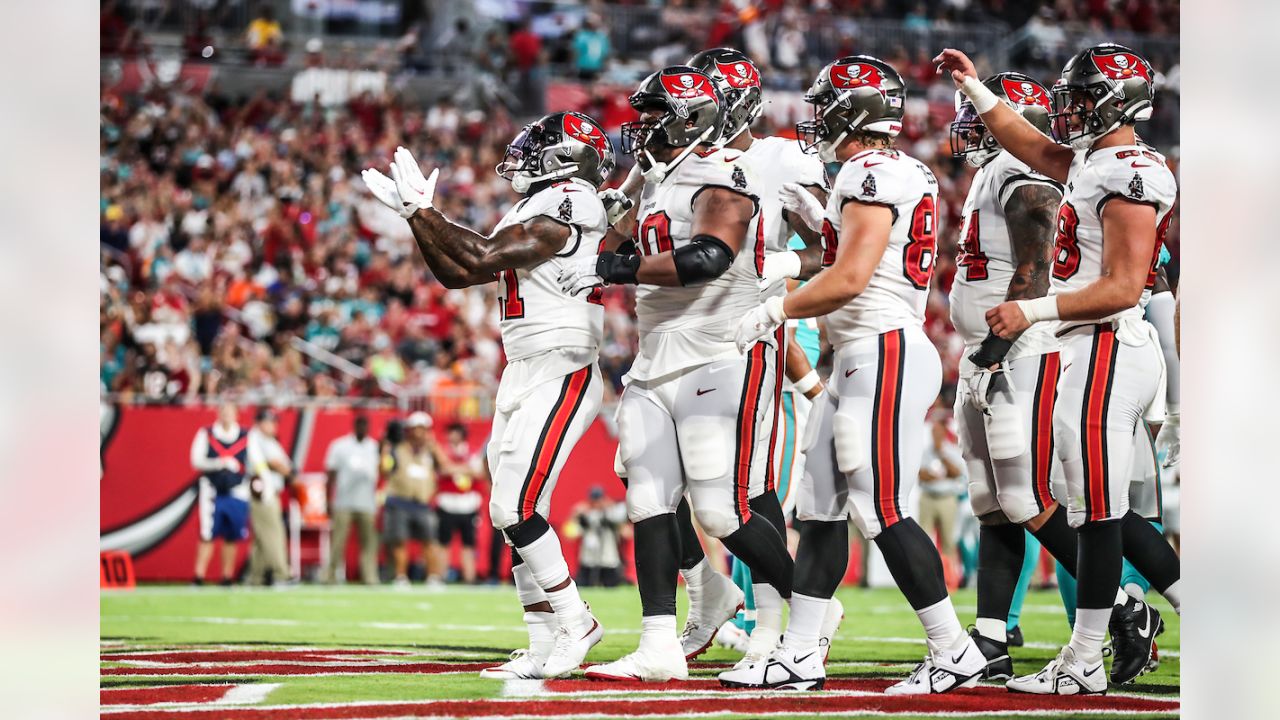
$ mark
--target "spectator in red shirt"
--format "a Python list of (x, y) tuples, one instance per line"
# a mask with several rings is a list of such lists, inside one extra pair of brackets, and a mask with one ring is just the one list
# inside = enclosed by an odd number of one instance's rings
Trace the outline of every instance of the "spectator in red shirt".
[(530, 29), (528, 22), (522, 22), (510, 36), (509, 41), (510, 54), (516, 69), (522, 72), (529, 72), (538, 62), (542, 47), (541, 39)]

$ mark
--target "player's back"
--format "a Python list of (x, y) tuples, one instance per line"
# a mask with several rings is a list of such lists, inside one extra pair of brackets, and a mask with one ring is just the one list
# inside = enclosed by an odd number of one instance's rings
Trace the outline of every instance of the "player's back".
[[(670, 287), (641, 284), (637, 287), (636, 312), (639, 335), (639, 351), (628, 375), (633, 379), (650, 379), (723, 358), (740, 356), (733, 342), (733, 331), (742, 315), (758, 304), (757, 267), (750, 238), (743, 238), (742, 246), (726, 273), (704, 284), (685, 287)], [(724, 188), (750, 198), (759, 207), (758, 183), (750, 163), (740, 150), (718, 149), (702, 153), (694, 152), (658, 185), (645, 185), (638, 210), (635, 242), (640, 255), (653, 255), (683, 247), (692, 242), (693, 207), (700, 194), (712, 188)]]
[(795, 140), (779, 137), (759, 137), (743, 152), (756, 172), (760, 197), (760, 212), (756, 217), (751, 236), (754, 249), (762, 242), (764, 253), (786, 252), (792, 231), (784, 219), (781, 198), (782, 186), (788, 182), (806, 186), (815, 185), (825, 188), (829, 187), (824, 166), (817, 155), (806, 154)]
[[(1061, 185), (1049, 178), (1034, 171), (1007, 151), (1002, 151), (976, 171), (964, 203), (959, 252), (956, 260), (957, 270), (950, 296), (950, 314), (952, 323), (968, 348), (980, 344), (990, 331), (984, 313), (1005, 300), (1017, 263), (1014, 241), (1007, 224), (1005, 207), (1017, 189), (1029, 185), (1041, 185), (1062, 191)], [(1047, 351), (1056, 346), (1051, 327), (1043, 324), (1031, 327), (1020, 336), (1008, 357)]]
[(938, 183), (932, 172), (921, 162), (897, 150), (865, 150), (850, 158), (842, 166), (829, 196), (823, 230), (824, 266), (829, 266), (835, 261), (842, 225), (842, 211), (847, 201), (855, 201), (888, 207), (893, 214), (888, 245), (864, 291), (848, 303), (827, 316), (828, 333), (833, 344), (840, 344), (898, 329), (922, 324), (930, 280), (934, 270)]
[(496, 227), (494, 232), (542, 215), (571, 229), (565, 246), (552, 258), (532, 268), (503, 271), (498, 275), (500, 324), (505, 354), (509, 362), (564, 348), (585, 348), (597, 353), (603, 337), (603, 314), (599, 289), (575, 297), (567, 294), (561, 289), (558, 279), (563, 264), (569, 260), (598, 254), (607, 225), (604, 208), (590, 184), (576, 178), (557, 182), (523, 199), (512, 208)]
[(1102, 269), (1102, 214), (1108, 202), (1119, 199), (1151, 205), (1156, 211), (1156, 238), (1149, 272), (1140, 302), (1129, 308), (1098, 320), (1110, 320), (1125, 317), (1142, 318), (1142, 311), (1154, 286), (1160, 252), (1177, 197), (1177, 184), (1162, 155), (1148, 148), (1136, 145), (1127, 145), (1077, 152), (1069, 170), (1067, 188), (1057, 217), (1052, 286), (1057, 293), (1082, 289), (1100, 277)]

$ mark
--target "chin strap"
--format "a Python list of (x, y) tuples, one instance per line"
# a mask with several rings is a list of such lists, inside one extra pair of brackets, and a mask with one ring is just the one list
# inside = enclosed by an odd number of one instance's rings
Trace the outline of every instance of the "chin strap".
[(569, 176), (578, 170), (579, 165), (576, 163), (566, 166), (554, 172), (536, 176), (532, 176), (521, 173), (514, 174), (510, 181), (514, 190), (518, 193), (522, 194), (528, 191), (533, 185), (543, 181), (556, 179)]
[(699, 145), (707, 141), (708, 137), (715, 126), (710, 126), (693, 142), (691, 143), (669, 163), (655, 161), (647, 149), (642, 150), (652, 166), (647, 170), (642, 169), (643, 176), (648, 183), (656, 184), (661, 182)]

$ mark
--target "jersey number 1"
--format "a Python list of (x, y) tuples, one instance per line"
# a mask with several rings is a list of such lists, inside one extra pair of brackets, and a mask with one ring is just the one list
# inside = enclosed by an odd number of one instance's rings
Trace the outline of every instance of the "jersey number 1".
[(517, 273), (515, 269), (508, 269), (500, 272), (500, 278), (506, 289), (501, 307), (501, 315), (503, 320), (524, 318), (524, 300), (520, 297)]
[(907, 244), (903, 251), (904, 263), (904, 274), (917, 290), (927, 290), (934, 268), (934, 257), (936, 253), (936, 209), (934, 197), (926, 194), (914, 209)]

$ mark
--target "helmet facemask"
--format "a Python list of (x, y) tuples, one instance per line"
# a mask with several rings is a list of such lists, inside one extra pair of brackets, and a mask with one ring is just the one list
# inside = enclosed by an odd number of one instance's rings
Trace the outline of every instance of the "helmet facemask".
[(976, 168), (981, 167), (1000, 153), (1001, 147), (989, 131), (971, 103), (966, 101), (960, 104), (956, 117), (950, 125), (950, 143), (952, 155), (956, 157), (963, 157), (969, 165)]
[(1051, 90), (1055, 112), (1051, 114), (1051, 126), (1056, 140), (1070, 145), (1077, 150), (1088, 149), (1099, 138), (1114, 130), (1122, 124), (1123, 117), (1117, 112), (1108, 112), (1106, 106), (1114, 99), (1113, 90), (1101, 82), (1085, 86), (1071, 85), (1060, 82)]
[(811, 104), (814, 110), (814, 120), (796, 123), (796, 130), (803, 151), (807, 154), (817, 154), (822, 161), (828, 163), (837, 162), (836, 149), (848, 136), (852, 128), (860, 124), (867, 114), (865, 110), (851, 120), (846, 119), (835, 109), (850, 91), (845, 91), (838, 95), (832, 91), (815, 96), (806, 94), (805, 102)]
[[(687, 72), (678, 69), (667, 76), (669, 82), (671, 77), (676, 77), (689, 88), (696, 88), (698, 82), (709, 83), (706, 94), (678, 97), (652, 88), (670, 68), (655, 74), (643, 82), (640, 90), (631, 96), (630, 103), (643, 116), (640, 120), (624, 123), (621, 128), (623, 152), (634, 156), (647, 182), (659, 183), (701, 144), (715, 141), (719, 138), (723, 125), (723, 97), (708, 77), (691, 69)], [(657, 148), (669, 149), (684, 148), (670, 160), (663, 161), (653, 156), (653, 152)]]
[(1050, 116), (1054, 137), (1078, 150), (1088, 149), (1100, 138), (1125, 125), (1149, 119), (1153, 109), (1154, 89), (1151, 84), (1153, 72), (1146, 61), (1128, 49), (1115, 44), (1105, 44), (1088, 49), (1071, 59), (1064, 68), (1061, 77), (1052, 90), (1054, 113)]

